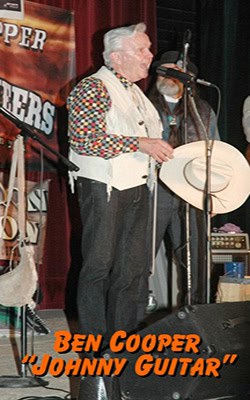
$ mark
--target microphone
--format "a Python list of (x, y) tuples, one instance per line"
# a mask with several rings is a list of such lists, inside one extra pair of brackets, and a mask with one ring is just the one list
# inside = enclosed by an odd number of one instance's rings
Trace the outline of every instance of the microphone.
[(187, 72), (187, 67), (188, 59), (187, 61), (188, 55), (188, 50), (190, 46), (191, 42), (192, 33), (191, 30), (187, 29), (184, 34), (183, 39), (183, 66), (184, 72)]
[(184, 34), (183, 40), (183, 44), (184, 46), (187, 45), (189, 46), (191, 43), (191, 41), (192, 33), (190, 29), (187, 29)]
[(187, 73), (182, 72), (178, 70), (161, 66), (159, 66), (156, 70), (157, 74), (161, 76), (166, 77), (173, 78), (178, 80), (184, 84), (187, 85), (194, 82), (206, 86), (215, 86), (210, 82), (208, 82), (202, 79), (199, 79), (194, 76)]

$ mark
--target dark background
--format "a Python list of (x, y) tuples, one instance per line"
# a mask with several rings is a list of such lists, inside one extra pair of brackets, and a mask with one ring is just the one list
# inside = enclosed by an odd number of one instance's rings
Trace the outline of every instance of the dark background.
[[(183, 47), (183, 35), (186, 29), (190, 29), (192, 33), (191, 45), (189, 51), (189, 56), (199, 69), (199, 77), (215, 84), (221, 89), (221, 107), (219, 117), (219, 129), (222, 140), (236, 147), (244, 154), (247, 143), (242, 128), (242, 108), (244, 99), (250, 94), (250, 23), (249, 0), (157, 0), (157, 21), (158, 49), (159, 53), (176, 48), (181, 51)], [(234, 212), (214, 217), (212, 222), (213, 226), (219, 227), (228, 221), (240, 227), (244, 231), (250, 233), (250, 199), (244, 205)], [(218, 101), (217, 90), (206, 87), (201, 87), (200, 92), (203, 97), (208, 100), (212, 107), (217, 111)]]

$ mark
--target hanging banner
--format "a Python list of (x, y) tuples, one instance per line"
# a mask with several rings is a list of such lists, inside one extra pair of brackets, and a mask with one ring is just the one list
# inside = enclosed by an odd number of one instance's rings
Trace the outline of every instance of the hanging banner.
[[(26, 1), (19, 2), (14, 0), (8, 2), (0, 0), (0, 153), (0, 221), (2, 225), (8, 190), (8, 182), (13, 150), (13, 145), (17, 135), (21, 133), (25, 138), (25, 172), (29, 172), (26, 183), (26, 206), (27, 216), (26, 229), (31, 245), (34, 249), (34, 261), (39, 265), (42, 261), (47, 216), (49, 179), (40, 180), (41, 173), (46, 172), (46, 177), (53, 175), (58, 166), (58, 158), (53, 152), (65, 153), (67, 141), (67, 116), (65, 104), (75, 73), (75, 38), (73, 13), (59, 8)], [(15, 191), (9, 208), (6, 226), (0, 225), (0, 276), (7, 273), (11, 258), (17, 261), (19, 257), (17, 245), (18, 233), (17, 214), (19, 210)], [(27, 128), (29, 133), (35, 133), (31, 138), (27, 133)], [(19, 19), (23, 10), (23, 20)], [(36, 136), (45, 146), (37, 141)], [(17, 2), (21, 6), (17, 10)], [(21, 126), (26, 129), (21, 130)]]
[(54, 170), (58, 159), (49, 149), (61, 152), (65, 151), (67, 140), (67, 117), (65, 105), (70, 86), (75, 75), (75, 41), (73, 17), (73, 13), (55, 7), (47, 6), (25, 1), (25, 16), (22, 21), (6, 19), (0, 20), (0, 90), (1, 94), (0, 101), (0, 149), (1, 153), (0, 168), (8, 168), (11, 162), (12, 144), (20, 130), (21, 126), (16, 124), (16, 120), (6, 117), (5, 111), (19, 121), (45, 143), (45, 147), (40, 144), (26, 133), (25, 147), (26, 161), (26, 169), (39, 172), (40, 168), (41, 147), (44, 160), (44, 167), (46, 171)]
[(20, 19), (23, 19), (24, 0), (0, 0), (0, 18)]

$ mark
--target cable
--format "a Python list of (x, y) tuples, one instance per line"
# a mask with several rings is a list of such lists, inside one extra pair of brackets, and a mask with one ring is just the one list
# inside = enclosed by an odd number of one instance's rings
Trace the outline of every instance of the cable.
[(23, 397), (18, 400), (44, 400), (42, 399), (51, 400), (62, 400), (63, 398), (56, 396), (47, 396), (43, 397), (37, 396), (25, 396), (27, 397)]
[(20, 400), (77, 400), (75, 399), (67, 396), (71, 394), (69, 394), (62, 398), (63, 397), (53, 396), (27, 396), (17, 399)]
[[(20, 400), (78, 400), (73, 398), (72, 399), (70, 392), (66, 390), (58, 388), (53, 387), (41, 386), (45, 389), (49, 391), (57, 391), (62, 393), (66, 393), (64, 397), (60, 397), (55, 395), (49, 396), (27, 396), (17, 399)], [(30, 372), (34, 378), (36, 378), (32, 373), (29, 366), (28, 367)]]

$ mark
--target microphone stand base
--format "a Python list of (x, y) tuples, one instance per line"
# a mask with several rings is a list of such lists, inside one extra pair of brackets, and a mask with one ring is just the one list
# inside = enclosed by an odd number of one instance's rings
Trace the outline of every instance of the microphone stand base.
[(33, 377), (5, 376), (1, 376), (0, 379), (0, 388), (22, 388), (31, 387), (46, 386), (50, 383), (49, 382), (37, 377)]

